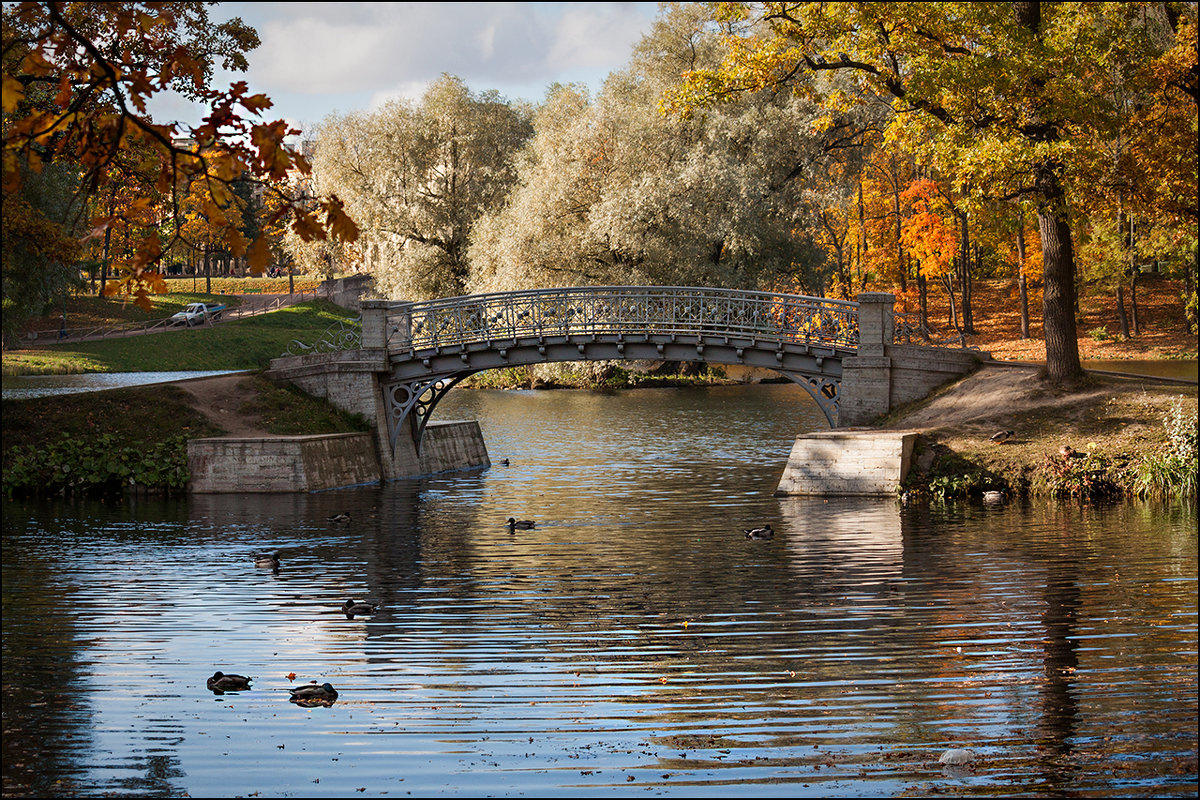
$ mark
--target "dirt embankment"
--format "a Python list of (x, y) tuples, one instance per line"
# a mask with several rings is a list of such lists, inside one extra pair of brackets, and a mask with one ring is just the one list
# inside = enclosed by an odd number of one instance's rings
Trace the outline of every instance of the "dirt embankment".
[(251, 376), (244, 374), (233, 374), (181, 381), (174, 383), (191, 397), (190, 405), (216, 426), (226, 431), (225, 436), (231, 438), (250, 438), (272, 436), (260, 414), (242, 408), (255, 393)]

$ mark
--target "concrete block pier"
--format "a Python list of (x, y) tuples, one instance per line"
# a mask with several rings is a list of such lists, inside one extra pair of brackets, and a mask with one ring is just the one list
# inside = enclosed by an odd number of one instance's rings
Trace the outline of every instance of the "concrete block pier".
[(830, 431), (809, 433), (797, 437), (775, 494), (779, 496), (798, 495), (839, 496), (893, 496), (908, 473), (917, 432), (839, 429)]
[[(376, 484), (396, 477), (385, 470), (372, 432), (322, 435), (195, 439), (188, 443), (188, 459), (190, 472), (189, 491), (193, 493), (255, 493), (310, 492), (368, 484)], [(431, 422), (427, 430), (425, 446), (419, 456), (413, 452), (409, 467), (411, 477), (447, 471), (484, 468), (491, 465), (478, 421)]]

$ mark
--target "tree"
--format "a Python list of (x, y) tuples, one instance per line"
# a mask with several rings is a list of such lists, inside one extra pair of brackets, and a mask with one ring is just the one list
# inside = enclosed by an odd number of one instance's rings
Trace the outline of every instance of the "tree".
[(1073, 239), (1068, 201), (1081, 160), (1080, 147), (1112, 126), (1112, 113), (1105, 101), (1116, 65), (1149, 62), (1164, 49), (1133, 3), (810, 3), (720, 4), (726, 16), (744, 25), (727, 39), (727, 55), (720, 68), (692, 71), (685, 86), (672, 96), (677, 108), (701, 107), (740, 92), (790, 86), (809, 97), (821, 92), (813, 76), (847, 72), (859, 81), (858, 95), (826, 95), (826, 102), (837, 104), (889, 96), (897, 113), (911, 115), (923, 124), (906, 126), (916, 141), (930, 141), (931, 163), (963, 186), (987, 187), (999, 196), (1032, 198), (1036, 206), (1044, 263), (1043, 317), (1048, 377), (1055, 383), (1072, 383), (1082, 374), (1076, 337)]
[(944, 196), (935, 182), (929, 179), (913, 180), (900, 197), (911, 210), (902, 223), (901, 242), (918, 264), (921, 291), (920, 298), (921, 323), (923, 328), (928, 328), (925, 282), (931, 279), (935, 281), (941, 280), (946, 288), (949, 301), (950, 324), (957, 328), (953, 286), (951, 280), (955, 256), (959, 249), (959, 241), (952, 229), (945, 222), (945, 212), (939, 213), (938, 204), (945, 206)]
[[(284, 121), (263, 121), (260, 116), (272, 103), (264, 94), (251, 94), (245, 82), (236, 82), (226, 91), (210, 87), (214, 65), (244, 71), (246, 51), (258, 45), (257, 34), (238, 19), (216, 25), (209, 20), (205, 2), (38, 3), (26, 2), (3, 7), (4, 198), (18, 192), (25, 172), (38, 173), (48, 162), (78, 165), (80, 194), (91, 195), (111, 180), (110, 167), (123, 151), (143, 145), (157, 156), (157, 190), (170, 195), (190, 182), (201, 181), (214, 208), (227, 206), (236, 180), (280, 181), (292, 170), (309, 171), (308, 161), (285, 145), (284, 138), (292, 132)], [(352, 242), (358, 231), (335, 196), (320, 198), (312, 209), (289, 201), (280, 209), (300, 236), (310, 239), (331, 236)], [(133, 256), (121, 265), (120, 288), (149, 308), (148, 293), (156, 288), (153, 269), (169, 247), (152, 231), (143, 235)], [(148, 100), (164, 91), (177, 91), (208, 106), (210, 112), (198, 125), (158, 124), (146, 112)], [(230, 229), (227, 243), (234, 252), (247, 254), (253, 266), (261, 269), (269, 253), (263, 240), (248, 242), (239, 230)], [(118, 221), (120, 212), (93, 220), (98, 234)], [(179, 214), (177, 202), (170, 203), (171, 214)]]
[(804, 291), (823, 292), (836, 265), (818, 237), (818, 217), (837, 155), (861, 147), (870, 115), (859, 109), (849, 114), (831, 114), (802, 99), (768, 91), (692, 117), (663, 117), (658, 102), (684, 71), (718, 63), (720, 36), (705, 25), (702, 6), (675, 3), (637, 46), (629, 68), (611, 74), (595, 101), (575, 86), (554, 87), (534, 120), (535, 133), (520, 161), (520, 181), (503, 208), (479, 221), (471, 250), (478, 288), (518, 288), (549, 285), (600, 284), (710, 285), (760, 289), (804, 287)]
[(2, 216), (3, 252), (3, 334), (6, 344), (14, 342), (23, 323), (47, 313), (54, 302), (63, 300), (67, 291), (75, 289), (80, 282), (77, 264), (82, 255), (78, 235), (78, 210), (74, 208), (76, 177), (72, 170), (60, 165), (50, 165), (40, 172), (25, 175), (19, 191), (5, 196)]
[(326, 118), (317, 132), (315, 162), (317, 184), (346, 198), (347, 208), (364, 226), (362, 249), (366, 267), (375, 277), (376, 287), (387, 295), (413, 299), (462, 294), (469, 276), (468, 244), (470, 228), (481, 215), (498, 207), (517, 178), (512, 159), (531, 133), (527, 112), (503, 101), (495, 92), (472, 94), (459, 79), (445, 74), (426, 91), (419, 103), (392, 101), (375, 111)]

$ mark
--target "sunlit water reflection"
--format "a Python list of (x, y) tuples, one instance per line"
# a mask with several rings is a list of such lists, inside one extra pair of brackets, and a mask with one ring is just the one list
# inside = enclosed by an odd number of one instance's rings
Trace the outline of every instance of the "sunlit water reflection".
[[(126, 505), (8, 503), (4, 516), (4, 794), (267, 795), (726, 795), (733, 790), (758, 795), (1187, 795), (1196, 790), (1196, 541), (1194, 512), (1131, 505), (1097, 508), (1058, 504), (901, 509), (895, 501), (772, 498), (793, 434), (823, 425), (818, 411), (798, 387), (775, 385), (618, 393), (457, 391), (441, 404), (438, 416), (480, 418), (495, 467), (482, 472), (307, 496), (213, 496)], [(332, 682), (341, 695), (330, 709), (290, 705), (286, 688), (312, 680)], [(214, 696), (204, 682), (217, 669), (254, 676), (251, 691)], [(349, 596), (381, 604), (375, 616), (347, 620), (338, 609)], [(935, 763), (949, 747), (970, 748), (977, 759), (962, 768)], [(767, 522), (779, 531), (773, 541), (747, 541), (740, 529)], [(282, 570), (255, 568), (252, 554), (278, 550)], [(508, 516), (538, 519), (536, 531), (508, 533)]]

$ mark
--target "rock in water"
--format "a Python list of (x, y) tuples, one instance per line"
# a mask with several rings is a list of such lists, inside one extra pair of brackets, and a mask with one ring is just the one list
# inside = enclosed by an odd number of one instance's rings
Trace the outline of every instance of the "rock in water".
[(974, 759), (974, 754), (969, 749), (959, 749), (955, 748), (944, 751), (938, 759), (939, 763), (950, 765), (960, 765), (968, 763)]

